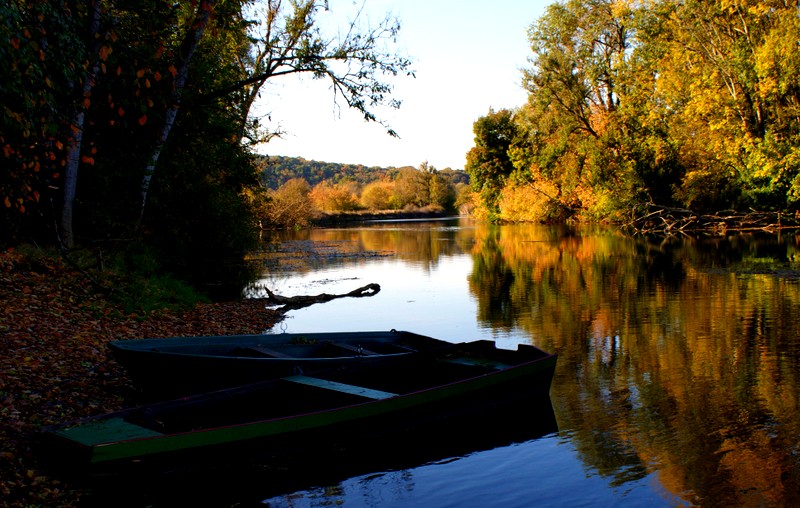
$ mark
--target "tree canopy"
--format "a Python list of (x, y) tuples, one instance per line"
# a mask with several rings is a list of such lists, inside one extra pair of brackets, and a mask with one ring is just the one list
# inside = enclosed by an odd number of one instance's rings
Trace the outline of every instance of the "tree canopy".
[[(784, 0), (729, 0), (672, 2), (667, 0), (567, 0), (551, 4), (528, 32), (532, 53), (523, 81), (530, 95), (526, 104), (510, 113), (516, 134), (505, 152), (490, 158), (498, 162), (508, 155), (513, 167), (502, 188), (544, 193), (563, 208), (592, 219), (618, 218), (641, 203), (688, 207), (702, 211), (728, 209), (797, 210), (800, 206), (800, 50), (800, 11), (797, 3)], [(482, 162), (485, 124), (495, 122), (498, 114), (492, 111), (475, 123), (476, 141), (468, 168), (477, 175)], [(483, 200), (488, 209), (502, 199), (496, 191), (494, 200)], [(498, 179), (473, 178), (473, 186)], [(548, 219), (537, 212), (526, 217), (530, 220)]]
[(513, 170), (513, 165), (509, 156), (509, 151), (516, 137), (516, 126), (512, 119), (511, 111), (504, 109), (497, 112), (490, 109), (489, 113), (475, 122), (473, 129), (475, 136), (475, 145), (467, 154), (467, 161), (465, 169), (469, 175), (473, 191), (478, 193), (482, 204), (486, 210), (489, 218), (495, 218), (499, 212), (499, 206), (498, 201), (500, 192)]
[(400, 107), (389, 80), (400, 73), (410, 73), (410, 61), (391, 49), (400, 24), (390, 16), (371, 26), (357, 16), (344, 27), (319, 21), (331, 16), (332, 8), (326, 1), (189, 0), (174, 2), (151, 0), (124, 3), (107, 1), (13, 0), (0, 5), (0, 148), (0, 230), (4, 247), (28, 240), (71, 246), (141, 238), (161, 252), (170, 268), (207, 283), (221, 258), (240, 259), (255, 237), (253, 211), (243, 191), (260, 185), (253, 145), (280, 134), (250, 114), (261, 89), (282, 75), (301, 73), (328, 81), (337, 99), (395, 134), (376, 113), (381, 106)]

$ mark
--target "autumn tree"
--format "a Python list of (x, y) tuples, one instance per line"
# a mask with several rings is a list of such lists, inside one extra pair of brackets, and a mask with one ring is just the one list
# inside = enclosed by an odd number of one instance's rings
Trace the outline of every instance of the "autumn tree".
[(424, 206), (444, 211), (453, 211), (456, 198), (455, 187), (450, 180), (432, 165), (425, 161), (418, 168), (419, 192), (419, 198)]
[[(510, 156), (514, 171), (491, 171), (478, 135), (466, 169), (474, 172), (472, 182), (490, 216), (513, 217), (561, 217), (564, 210), (592, 219), (619, 219), (640, 203), (651, 202), (669, 206), (686, 206), (705, 211), (736, 207), (793, 209), (800, 203), (797, 129), (800, 122), (797, 77), (800, 49), (796, 43), (800, 27), (797, 4), (782, 1), (700, 2), (597, 0), (568, 0), (551, 4), (530, 29), (531, 67), (524, 72), (524, 83), (530, 98), (513, 116), (514, 138), (497, 153)], [(475, 168), (487, 168), (483, 175)]]
[(311, 199), (315, 207), (320, 210), (328, 212), (337, 212), (358, 210), (359, 206), (358, 194), (355, 188), (347, 183), (332, 183), (325, 180), (312, 188), (310, 195)]
[[(46, 241), (45, 235), (53, 236), (51, 225), (57, 221), (50, 205), (51, 199), (60, 202), (61, 196), (53, 192), (63, 174), (71, 132), (67, 120), (77, 109), (75, 105), (80, 103), (81, 80), (84, 75), (80, 64), (87, 54), (86, 32), (80, 33), (82, 19), (86, 19), (86, 13), (79, 5), (72, 11), (64, 4), (53, 2), (32, 2), (13, 0), (0, 5), (0, 107), (0, 218), (0, 236), (4, 245), (26, 234), (38, 241)], [(49, 217), (43, 222), (41, 216)]]
[(379, 180), (370, 183), (364, 186), (361, 193), (360, 200), (361, 205), (367, 209), (374, 210), (387, 210), (392, 209), (393, 205), (392, 201), (392, 197), (394, 186), (393, 182), (386, 180)]
[(421, 183), (418, 171), (413, 167), (407, 166), (399, 169), (394, 176), (394, 190), (392, 198), (392, 207), (396, 209), (419, 207), (423, 205), (422, 201), (419, 197), (421, 189)]
[(662, 190), (665, 186), (663, 181), (648, 181), (650, 172), (646, 165), (648, 154), (642, 153), (648, 145), (641, 142), (647, 131), (636, 123), (642, 111), (633, 111), (628, 98), (634, 94), (629, 77), (630, 62), (636, 53), (637, 12), (629, 3), (616, 0), (571, 0), (549, 6), (544, 16), (531, 26), (529, 37), (533, 54), (532, 67), (524, 73), (524, 82), (530, 98), (516, 117), (522, 139), (513, 152), (514, 163), (519, 172), (517, 181), (526, 180), (534, 189), (569, 208), (582, 210), (592, 217), (604, 217), (646, 195), (649, 190)]
[(268, 200), (263, 210), (264, 214), (263, 219), (270, 226), (283, 228), (306, 227), (315, 214), (315, 208), (311, 196), (311, 187), (303, 178), (297, 178), (288, 181), (276, 190), (268, 192)]
[[(800, 125), (800, 95), (799, 78), (800, 49), (796, 43), (800, 27), (797, 3), (780, 0), (746, 1), (682, 2), (664, 10), (670, 16), (663, 21), (665, 36), (653, 42), (665, 48), (660, 63), (665, 73), (659, 79), (665, 92), (660, 99), (680, 108), (680, 121), (691, 126), (692, 130), (676, 129), (675, 136), (707, 161), (691, 167), (681, 187), (683, 199), (701, 202), (714, 200), (705, 189), (716, 189), (718, 185), (709, 185), (723, 175), (737, 188), (739, 198), (734, 205), (767, 208), (795, 206), (800, 198), (800, 150), (796, 134)], [(702, 139), (702, 147), (692, 147), (692, 138)]]

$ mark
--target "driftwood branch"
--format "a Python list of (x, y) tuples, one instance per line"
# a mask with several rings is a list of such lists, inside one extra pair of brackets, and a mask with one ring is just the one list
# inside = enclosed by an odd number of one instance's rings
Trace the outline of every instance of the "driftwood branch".
[(773, 232), (784, 229), (795, 229), (800, 228), (800, 213), (763, 212), (752, 210), (748, 212), (742, 213), (731, 210), (726, 210), (711, 214), (704, 214), (686, 209), (666, 207), (660, 206), (650, 203), (635, 211), (631, 220), (625, 226), (638, 233), (667, 235), (684, 234), (691, 232), (698, 233), (712, 233), (721, 234), (731, 231), (743, 232), (748, 231), (758, 231)]
[(303, 295), (288, 297), (275, 294), (269, 288), (264, 288), (268, 296), (266, 300), (268, 304), (282, 306), (278, 310), (283, 313), (287, 311), (303, 308), (318, 303), (326, 302), (334, 299), (348, 297), (360, 297), (373, 296), (380, 291), (380, 286), (376, 283), (371, 283), (344, 294), (332, 294), (324, 293), (316, 295)]

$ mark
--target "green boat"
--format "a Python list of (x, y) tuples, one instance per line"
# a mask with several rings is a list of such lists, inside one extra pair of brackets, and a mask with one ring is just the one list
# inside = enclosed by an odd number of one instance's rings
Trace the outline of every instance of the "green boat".
[(556, 356), (527, 345), (519, 345), (516, 350), (498, 349), (491, 340), (448, 345), (441, 349), (405, 356), (393, 362), (374, 362), (319, 371), (311, 375), (301, 374), (145, 406), (44, 428), (42, 434), (50, 455), (67, 461), (70, 467), (116, 465), (127, 463), (156, 463), (182, 456), (207, 457), (229, 449), (252, 451), (257, 443), (261, 450), (298, 450), (342, 439), (383, 439), (392, 432), (402, 432), (431, 421), (453, 418), (469, 423), (467, 414), (524, 397), (547, 396), (556, 363)]
[(403, 356), (444, 346), (451, 343), (408, 332), (392, 330), (390, 331), (275, 334), (157, 338), (112, 341), (109, 346), (114, 357), (124, 368), (134, 383), (153, 398), (161, 399), (243, 385), (299, 373), (309, 373), (330, 367), (379, 361), (389, 361)]

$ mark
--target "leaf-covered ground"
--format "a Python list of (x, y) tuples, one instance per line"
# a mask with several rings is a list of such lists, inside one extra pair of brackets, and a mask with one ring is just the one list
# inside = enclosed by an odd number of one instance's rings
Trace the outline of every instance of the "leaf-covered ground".
[(202, 304), (189, 311), (176, 313), (165, 312), (152, 316), (125, 315), (94, 292), (86, 280), (57, 261), (49, 260), (28, 261), (11, 252), (2, 252), (0, 259), (0, 444), (0, 506), (77, 506), (86, 494), (82, 489), (48, 473), (43, 467), (37, 435), (40, 426), (120, 409), (127, 404), (132, 390), (123, 370), (109, 357), (106, 345), (109, 341), (128, 338), (259, 333), (272, 327), (281, 317), (279, 313), (266, 309), (263, 302), (250, 300), (218, 304)]

